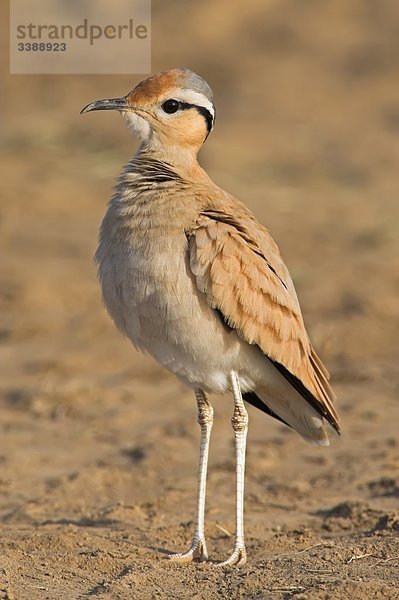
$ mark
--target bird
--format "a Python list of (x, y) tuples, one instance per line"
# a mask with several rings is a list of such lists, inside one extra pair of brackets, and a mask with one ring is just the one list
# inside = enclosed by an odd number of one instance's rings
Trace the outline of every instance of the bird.
[(192, 542), (188, 550), (168, 555), (170, 560), (178, 562), (205, 561), (208, 557), (204, 526), (207, 466), (214, 411), (208, 394), (231, 393), (233, 401), (231, 422), (234, 436), (236, 471), (235, 542), (228, 559), (214, 564), (224, 567), (246, 564), (247, 556), (244, 535), (244, 478), (248, 415), (245, 403), (252, 405), (290, 427), (309, 443), (324, 446), (329, 444), (327, 429), (340, 433), (339, 419), (335, 406), (335, 395), (329, 383), (329, 373), (314, 349), (307, 333), (293, 282), (276, 244), (267, 230), (243, 203), (216, 185), (197, 161), (197, 155), (214, 127), (215, 109), (212, 89), (203, 78), (187, 68), (173, 68), (153, 75), (137, 84), (126, 96), (93, 101), (84, 107), (82, 113), (106, 110), (118, 111), (139, 141), (138, 151), (123, 169), (101, 225), (96, 259), (104, 304), (119, 331), (139, 350), (150, 355), (194, 391), (200, 428), (200, 453), (195, 525)]

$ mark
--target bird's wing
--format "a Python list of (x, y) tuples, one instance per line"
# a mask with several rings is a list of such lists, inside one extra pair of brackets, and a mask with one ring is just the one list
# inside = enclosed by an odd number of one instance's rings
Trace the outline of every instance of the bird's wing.
[(276, 245), (267, 230), (261, 226), (243, 205), (239, 204), (232, 210), (227, 207), (206, 209), (202, 211), (195, 225), (186, 233), (190, 252), (190, 266), (200, 291), (204, 293), (210, 306), (218, 311), (229, 326), (237, 331), (238, 335), (249, 344), (256, 344), (297, 391), (338, 431), (338, 416), (333, 404), (335, 395), (328, 382), (329, 374), (312, 347), (307, 334), (293, 283)]

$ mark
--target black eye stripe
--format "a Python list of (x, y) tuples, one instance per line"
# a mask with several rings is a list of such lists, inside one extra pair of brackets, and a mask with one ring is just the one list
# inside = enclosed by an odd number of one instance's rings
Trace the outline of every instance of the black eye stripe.
[(202, 106), (197, 105), (184, 102), (180, 102), (180, 108), (184, 110), (185, 109), (195, 108), (204, 118), (206, 122), (208, 136), (213, 126), (214, 120), (214, 119), (210, 111), (206, 108)]
[(162, 107), (164, 111), (168, 114), (173, 114), (180, 110), (184, 110), (193, 108), (196, 109), (199, 114), (202, 115), (205, 120), (207, 129), (207, 134), (204, 140), (206, 140), (209, 134), (212, 129), (214, 122), (214, 117), (208, 109), (200, 105), (197, 105), (173, 99), (170, 99), (163, 102)]
[(199, 113), (203, 116), (206, 122), (208, 135), (209, 134), (213, 126), (214, 119), (212, 115), (209, 110), (204, 107), (200, 106), (195, 106), (195, 107)]

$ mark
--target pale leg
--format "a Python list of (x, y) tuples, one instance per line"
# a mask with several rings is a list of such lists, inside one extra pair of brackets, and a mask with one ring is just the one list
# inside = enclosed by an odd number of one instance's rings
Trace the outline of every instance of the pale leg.
[(234, 410), (232, 420), (232, 424), (235, 440), (236, 466), (236, 532), (234, 548), (233, 552), (227, 560), (217, 565), (220, 566), (242, 565), (246, 563), (246, 551), (244, 541), (244, 519), (243, 515), (244, 501), (244, 486), (245, 464), (246, 441), (248, 426), (248, 415), (243, 402), (238, 375), (235, 371), (231, 371), (230, 378), (234, 400)]
[(206, 560), (208, 556), (206, 545), (204, 529), (204, 520), (206, 489), (207, 468), (210, 438), (213, 421), (213, 409), (202, 390), (195, 390), (195, 394), (198, 408), (198, 422), (201, 428), (199, 469), (196, 520), (194, 535), (191, 547), (187, 552), (169, 555), (169, 559), (178, 562), (188, 562), (196, 558), (202, 561)]

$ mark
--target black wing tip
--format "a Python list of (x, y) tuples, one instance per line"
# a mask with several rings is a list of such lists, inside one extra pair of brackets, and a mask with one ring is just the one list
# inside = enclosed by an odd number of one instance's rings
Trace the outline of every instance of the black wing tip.
[(264, 401), (260, 399), (255, 392), (251, 391), (252, 392), (246, 392), (242, 394), (244, 400), (256, 408), (257, 408), (272, 417), (291, 428), (291, 426), (273, 411), (266, 405)]
[(334, 430), (340, 438), (341, 436), (342, 438), (342, 431), (339, 424), (337, 423), (334, 424), (336, 425), (332, 425), (332, 426)]
[(341, 435), (340, 427), (339, 424), (332, 414), (331, 414), (324, 408), (322, 404), (306, 387), (298, 378), (289, 371), (280, 363), (268, 357), (269, 360), (296, 390), (316, 411), (321, 416), (329, 423), (339, 436)]

